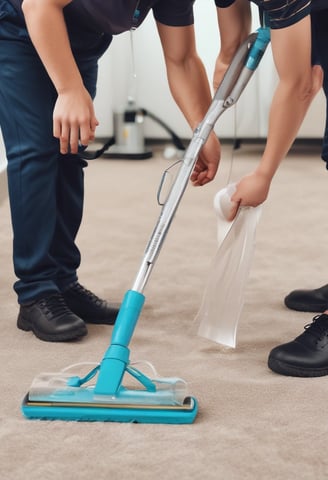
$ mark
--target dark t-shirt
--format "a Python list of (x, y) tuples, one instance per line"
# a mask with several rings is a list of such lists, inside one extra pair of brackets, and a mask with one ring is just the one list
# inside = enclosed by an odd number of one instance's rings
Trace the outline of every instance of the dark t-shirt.
[[(295, 24), (310, 13), (311, 5), (311, 0), (295, 0), (291, 2), (288, 0), (252, 0), (252, 2), (259, 6), (264, 12), (266, 12), (270, 27), (274, 29), (283, 28)], [(233, 4), (235, 0), (215, 0), (216, 6), (224, 8)], [(314, 3), (322, 0), (313, 0)]]
[[(64, 8), (65, 15), (76, 21), (77, 25), (97, 31), (106, 33), (112, 35), (121, 33), (137, 27), (141, 24), (151, 9), (156, 20), (164, 24), (171, 26), (184, 26), (193, 24), (193, 6), (194, 0), (89, 0), (74, 0)], [(23, 0), (10, 0), (10, 3), (22, 14), (21, 5)]]
[(324, 10), (328, 10), (328, 0), (312, 0), (311, 5), (311, 10), (314, 11)]

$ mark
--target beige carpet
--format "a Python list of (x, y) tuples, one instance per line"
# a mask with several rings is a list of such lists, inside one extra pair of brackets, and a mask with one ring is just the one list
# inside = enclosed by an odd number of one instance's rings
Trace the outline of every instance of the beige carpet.
[[(267, 369), (267, 357), (271, 348), (298, 335), (313, 315), (289, 311), (282, 305), (285, 294), (297, 287), (316, 287), (328, 281), (325, 267), (328, 261), (327, 204), (327, 174), (317, 148), (297, 147), (283, 164), (274, 182), (257, 231), (257, 242), (235, 351), (196, 336), (194, 320), (199, 307), (210, 264), (216, 250), (216, 222), (212, 208), (213, 195), (227, 183), (232, 147), (224, 146), (221, 168), (216, 181), (203, 188), (188, 187), (146, 289), (146, 302), (131, 345), (131, 360), (144, 359), (151, 361), (162, 376), (179, 376), (188, 381), (191, 393), (199, 400), (199, 413), (194, 424), (185, 426), (160, 425), (31, 421), (23, 418), (20, 411), (21, 401), (35, 375), (42, 371), (57, 371), (73, 363), (100, 361), (110, 339), (111, 327), (89, 326), (89, 335), (80, 343), (58, 344), (45, 343), (16, 328), (17, 303), (12, 289), (11, 236), (8, 202), (0, 206), (0, 306), (1, 320), (0, 353), (1, 366), (0, 421), (0, 477), (6, 480), (168, 479), (279, 480), (300, 479), (319, 480), (328, 478), (327, 444), (328, 430), (327, 418), (328, 378), (304, 379), (281, 377)], [(134, 281), (144, 249), (160, 211), (156, 203), (156, 192), (162, 172), (170, 164), (159, 155), (146, 161), (100, 160), (92, 162), (86, 171), (86, 201), (84, 222), (78, 239), (84, 259), (80, 271), (80, 282), (100, 295), (119, 300)], [(252, 169), (258, 160), (262, 147), (245, 145), (234, 154), (233, 181)]]

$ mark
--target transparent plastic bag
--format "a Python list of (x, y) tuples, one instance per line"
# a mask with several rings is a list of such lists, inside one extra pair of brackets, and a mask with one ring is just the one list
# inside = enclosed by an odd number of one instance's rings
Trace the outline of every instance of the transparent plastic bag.
[(200, 309), (196, 318), (199, 323), (198, 335), (227, 346), (235, 348), (238, 323), (244, 304), (244, 292), (249, 273), (255, 246), (256, 229), (261, 213), (261, 206), (255, 207), (241, 207), (233, 221), (227, 221), (226, 216), (231, 207), (231, 197), (235, 190), (235, 184), (229, 184), (226, 188), (222, 189), (215, 195), (214, 204), (218, 222), (217, 236), (218, 240), (218, 250), (210, 268), (209, 277), (205, 289)]

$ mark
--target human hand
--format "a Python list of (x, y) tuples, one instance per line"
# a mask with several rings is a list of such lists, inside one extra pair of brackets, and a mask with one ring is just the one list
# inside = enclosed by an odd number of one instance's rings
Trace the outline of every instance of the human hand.
[(86, 89), (82, 87), (83, 88), (66, 91), (59, 94), (56, 103), (53, 116), (53, 131), (54, 137), (58, 138), (60, 142), (60, 154), (66, 154), (69, 152), (74, 154), (78, 152), (79, 143), (86, 146), (95, 138), (95, 130), (98, 124), (98, 120), (96, 119), (92, 100)]
[(243, 177), (236, 185), (236, 189), (231, 198), (232, 206), (227, 218), (230, 222), (234, 219), (240, 206), (249, 206), (256, 207), (265, 201), (268, 195), (271, 182), (271, 178), (259, 171), (254, 171), (254, 172)]
[(213, 180), (216, 174), (219, 165), (221, 154), (221, 148), (220, 143), (216, 135), (212, 132), (209, 137), (207, 141), (202, 148), (192, 173), (190, 179), (194, 186), (202, 186)]

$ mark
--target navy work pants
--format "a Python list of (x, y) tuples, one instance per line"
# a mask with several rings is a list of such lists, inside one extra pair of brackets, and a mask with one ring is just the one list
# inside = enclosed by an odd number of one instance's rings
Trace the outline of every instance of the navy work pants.
[(324, 73), (323, 88), (326, 98), (326, 121), (322, 151), (322, 159), (326, 162), (328, 170), (328, 9), (311, 13), (312, 21), (312, 32), (313, 54), (313, 63), (321, 65)]

